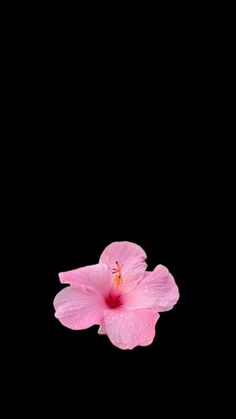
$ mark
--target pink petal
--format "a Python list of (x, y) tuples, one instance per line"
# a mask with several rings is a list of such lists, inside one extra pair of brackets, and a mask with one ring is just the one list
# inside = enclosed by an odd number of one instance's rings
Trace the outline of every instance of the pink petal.
[(128, 261), (140, 261), (142, 262), (148, 257), (142, 248), (136, 244), (126, 241), (122, 242), (114, 242), (107, 246), (104, 250), (100, 257), (99, 261), (108, 265), (113, 269), (115, 266), (116, 261), (119, 261), (119, 264), (127, 264)]
[(102, 334), (100, 335), (106, 334), (106, 330), (104, 321), (101, 321), (100, 326), (98, 332), (98, 334)]
[(103, 317), (103, 310), (107, 308), (104, 303), (103, 297), (94, 290), (90, 289), (85, 290), (71, 287), (70, 286), (61, 290), (56, 296), (54, 300), (54, 306), (56, 311), (55, 316), (65, 326), (71, 329), (77, 330), (84, 329), (88, 328), (95, 324), (99, 324)]
[(143, 309), (145, 310), (132, 310), (130, 311), (122, 309), (118, 309), (116, 310), (108, 310), (104, 312), (104, 320), (107, 334), (109, 338), (113, 344), (121, 349), (132, 349), (138, 345), (142, 346), (146, 346), (152, 343), (155, 335), (155, 325), (160, 315), (153, 310)]
[(122, 277), (123, 279), (123, 283), (121, 288), (122, 290), (122, 294), (125, 293), (132, 291), (143, 278), (145, 273), (146, 269), (147, 266), (145, 262), (137, 261), (137, 259), (134, 259), (130, 258), (124, 266), (121, 272)]
[(124, 298), (125, 307), (130, 309), (151, 308), (156, 310), (159, 312), (167, 311), (173, 308), (179, 298), (179, 291), (173, 277), (169, 272), (167, 268), (162, 265), (158, 265), (153, 272), (146, 272), (142, 280), (133, 291), (125, 295)]
[(110, 265), (111, 269), (116, 268), (116, 261), (118, 261), (120, 267), (122, 264), (121, 274), (123, 281), (122, 292), (127, 292), (132, 290), (143, 277), (145, 271), (147, 266), (145, 260), (147, 256), (143, 249), (139, 246), (133, 243), (124, 241), (125, 242), (115, 242), (106, 247), (102, 254), (100, 258), (100, 262)]
[(99, 292), (104, 295), (108, 292), (111, 286), (112, 280), (112, 273), (110, 268), (106, 264), (98, 263), (100, 264), (92, 265), (88, 266), (65, 272), (60, 272), (59, 276), (61, 283), (66, 283), (72, 285), (73, 287), (86, 289), (86, 287), (90, 287), (97, 290)]

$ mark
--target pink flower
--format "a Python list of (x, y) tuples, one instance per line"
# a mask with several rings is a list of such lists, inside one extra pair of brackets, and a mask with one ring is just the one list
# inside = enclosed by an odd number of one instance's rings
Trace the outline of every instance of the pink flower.
[(134, 243), (126, 242), (114, 242), (105, 248), (101, 256), (98, 264), (84, 267), (59, 274), (60, 281), (70, 285), (59, 292), (54, 299), (55, 315), (64, 326), (76, 330), (86, 329), (96, 324), (100, 325), (98, 334), (107, 334), (111, 342), (116, 346), (122, 349), (132, 349), (137, 346), (146, 346), (152, 343), (155, 335), (155, 325), (159, 317), (159, 312), (171, 310), (179, 298), (179, 291), (173, 277), (165, 266), (158, 265), (153, 272), (146, 272), (146, 255), (143, 249)]

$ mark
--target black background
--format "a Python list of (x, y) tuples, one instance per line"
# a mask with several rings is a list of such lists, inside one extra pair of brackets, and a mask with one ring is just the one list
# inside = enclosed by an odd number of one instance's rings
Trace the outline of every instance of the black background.
[[(121, 410), (124, 403), (141, 405), (165, 410), (185, 405), (185, 400), (196, 396), (195, 387), (199, 377), (203, 382), (202, 366), (210, 360), (206, 348), (206, 337), (211, 330), (211, 326), (206, 330), (206, 316), (205, 303), (207, 278), (204, 265), (211, 265), (209, 250), (209, 238), (212, 228), (211, 208), (209, 204), (214, 186), (211, 176), (206, 176), (209, 159), (207, 148), (199, 140), (203, 127), (192, 115), (192, 110), (182, 119), (179, 111), (169, 112), (164, 119), (158, 117), (159, 125), (149, 119), (149, 113), (135, 108), (126, 122), (111, 110), (102, 118), (101, 113), (87, 117), (78, 116), (79, 124), (71, 124), (70, 113), (63, 108), (63, 113), (57, 107), (50, 117), (50, 123), (39, 127), (39, 140), (34, 150), (35, 158), (30, 161), (37, 178), (30, 195), (32, 202), (28, 209), (32, 226), (30, 246), (32, 255), (33, 276), (29, 279), (28, 299), (33, 305), (27, 333), (30, 342), (27, 353), (36, 348), (36, 356), (32, 361), (33, 371), (37, 365), (43, 377), (43, 391), (51, 402), (55, 395), (53, 406), (59, 404), (72, 409), (86, 401), (86, 409), (95, 403), (99, 406), (103, 397), (113, 401)], [(97, 335), (98, 326), (81, 331), (73, 331), (63, 327), (54, 316), (53, 299), (62, 287), (57, 273), (97, 262), (102, 251), (110, 242), (123, 240), (134, 242), (143, 247), (147, 254), (148, 269), (152, 270), (160, 263), (168, 267), (180, 288), (180, 299), (172, 311), (161, 314), (156, 326), (156, 336), (152, 345), (124, 351), (113, 346), (106, 336)], [(51, 135), (59, 141), (49, 145)], [(187, 141), (191, 133), (191, 144)], [(32, 218), (32, 207), (36, 209)], [(41, 142), (44, 133), (46, 141)]]
[[(211, 268), (218, 262), (211, 249), (212, 237), (218, 245), (218, 220), (215, 215), (218, 204), (223, 201), (220, 196), (222, 158), (224, 146), (217, 138), (225, 139), (226, 124), (218, 117), (220, 97), (217, 69), (221, 60), (218, 50), (226, 45), (209, 27), (209, 38), (199, 35), (204, 30), (198, 21), (191, 37), (192, 17), (186, 19), (187, 28), (174, 16), (177, 26), (173, 31), (168, 12), (163, 27), (156, 36), (156, 22), (149, 30), (145, 40), (142, 31), (138, 40), (134, 31), (128, 45), (126, 35), (120, 43), (120, 27), (115, 42), (104, 28), (104, 41), (88, 30), (77, 34), (78, 22), (67, 31), (53, 12), (44, 28), (41, 24), (36, 37), (31, 39), (31, 31), (25, 30), (25, 42), (19, 41), (18, 53), (13, 68), (19, 69), (13, 104), (17, 114), (12, 124), (25, 141), (18, 142), (13, 147), (22, 177), (16, 176), (17, 191), (14, 197), (12, 220), (18, 217), (20, 226), (19, 245), (15, 242), (15, 232), (10, 238), (18, 252), (24, 250), (17, 270), (24, 274), (21, 282), (17, 279), (26, 303), (20, 301), (19, 320), (14, 310), (10, 332), (14, 353), (18, 352), (22, 371), (18, 376), (21, 383), (27, 368), (32, 369), (32, 390), (36, 392), (33, 384), (40, 387), (39, 400), (45, 393), (51, 402), (56, 394), (53, 408), (66, 404), (68, 417), (70, 408), (80, 411), (83, 400), (87, 399), (86, 409), (94, 405), (110, 416), (117, 413), (123, 416), (126, 402), (133, 408), (144, 406), (145, 415), (153, 403), (157, 415), (163, 403), (165, 417), (171, 408), (184, 407), (193, 395), (194, 404), (190, 404), (189, 417), (196, 411), (200, 390), (207, 382), (208, 363), (212, 356), (206, 343), (215, 321), (207, 319), (210, 302), (206, 297), (206, 288), (214, 289), (215, 278), (207, 273), (205, 267)], [(174, 309), (161, 315), (156, 327), (156, 336), (152, 345), (125, 352), (113, 346), (106, 336), (97, 335), (98, 326), (82, 331), (72, 331), (62, 326), (54, 316), (53, 299), (62, 288), (58, 278), (59, 272), (95, 263), (106, 245), (117, 240), (133, 241), (143, 247), (147, 254), (148, 269), (152, 270), (159, 263), (166, 265), (174, 276), (180, 291), (180, 298)], [(23, 192), (27, 184), (25, 207)], [(86, 41), (90, 34), (92, 39), (88, 47)], [(23, 240), (29, 245), (25, 251)], [(42, 375), (42, 380), (38, 379), (38, 370)], [(59, 25), (58, 31), (51, 22)], [(51, 29), (49, 36), (46, 25)]]
[[(153, 84), (155, 68), (151, 65), (152, 73), (138, 90), (139, 79), (134, 70), (126, 71), (114, 80), (111, 71), (102, 76), (98, 70), (94, 79), (92, 68), (85, 65), (76, 84), (76, 67), (71, 64), (72, 73), (60, 89), (60, 82), (55, 65), (48, 73), (46, 98), (43, 102), (37, 127), (37, 145), (31, 148), (35, 158), (30, 163), (37, 172), (37, 191), (33, 204), (37, 209), (37, 215), (32, 227), (38, 230), (40, 239), (34, 251), (37, 259), (38, 272), (38, 284), (42, 284), (38, 318), (42, 332), (42, 338), (37, 338), (44, 357), (45, 374), (51, 386), (75, 380), (76, 384), (70, 391), (84, 393), (88, 387), (93, 396), (103, 388), (99, 380), (106, 380), (106, 390), (115, 389), (112, 397), (129, 392), (129, 388), (137, 388), (137, 394), (161, 390), (180, 393), (180, 381), (185, 397), (187, 390), (191, 391), (194, 378), (202, 361), (202, 353), (204, 346), (202, 312), (204, 293), (198, 293), (198, 286), (202, 279), (209, 231), (211, 227), (211, 211), (208, 204), (214, 189), (211, 175), (207, 174), (209, 162), (215, 152), (204, 144), (209, 132), (212, 117), (203, 98), (203, 86), (200, 75), (190, 72), (194, 62), (189, 60), (189, 72), (183, 72), (176, 65), (174, 78), (169, 64), (163, 67), (157, 83)], [(180, 299), (174, 309), (161, 315), (156, 327), (156, 336), (153, 344), (147, 347), (138, 347), (131, 351), (123, 351), (113, 346), (106, 336), (97, 335), (98, 326), (82, 331), (72, 331), (62, 326), (54, 316), (53, 299), (62, 287), (57, 273), (97, 262), (103, 250), (110, 242), (126, 240), (137, 243), (144, 248), (148, 256), (147, 263), (150, 270), (160, 263), (167, 266), (175, 278), (180, 290)], [(42, 312), (45, 319), (45, 324), (41, 317)], [(118, 384), (121, 380), (122, 389)]]
[[(70, 397), (80, 401), (92, 391), (92, 399), (102, 392), (111, 390), (114, 398), (135, 388), (138, 400), (140, 393), (178, 394), (180, 400), (193, 392), (193, 387), (208, 356), (205, 351), (206, 325), (204, 303), (207, 278), (204, 265), (212, 266), (209, 248), (209, 238), (214, 227), (212, 212), (213, 195), (217, 184), (211, 169), (217, 145), (207, 146), (206, 139), (215, 120), (203, 99), (203, 85), (198, 77), (197, 83), (192, 83), (191, 72), (177, 81), (172, 79), (170, 71), (160, 77), (158, 91), (150, 83), (141, 91), (137, 88), (138, 78), (131, 74), (132, 83), (115, 83), (111, 76), (106, 78), (106, 90), (91, 76), (78, 80), (81, 91), (73, 84), (76, 79), (75, 70), (62, 91), (56, 70), (49, 75), (36, 120), (32, 125), (33, 144), (27, 144), (27, 153), (30, 157), (26, 180), (34, 173), (34, 183), (30, 185), (28, 213), (32, 239), (29, 243), (33, 257), (28, 300), (33, 302), (31, 325), (27, 331), (30, 340), (35, 343), (38, 355), (33, 364), (41, 366), (50, 398), (55, 389), (58, 396), (67, 383), (75, 383), (66, 390)], [(147, 254), (148, 269), (152, 270), (160, 263), (168, 267), (180, 288), (180, 299), (172, 311), (161, 314), (156, 327), (156, 336), (152, 345), (124, 351), (113, 346), (106, 336), (97, 335), (98, 326), (82, 331), (73, 331), (63, 327), (54, 316), (53, 299), (62, 288), (57, 273), (97, 262), (102, 251), (110, 242), (123, 240), (134, 242), (143, 247)]]
[[(180, 380), (187, 387), (196, 373), (200, 359), (202, 336), (197, 289), (204, 257), (204, 248), (201, 242), (202, 204), (198, 172), (190, 155), (181, 160), (175, 155), (175, 151), (167, 142), (163, 148), (163, 141), (148, 145), (140, 136), (138, 144), (135, 140), (127, 145), (128, 139), (124, 141), (114, 136), (115, 140), (109, 139), (107, 143), (93, 144), (79, 149), (63, 148), (60, 158), (49, 157), (50, 171), (53, 165), (53, 171), (47, 181), (47, 187), (42, 191), (40, 234), (44, 244), (40, 252), (40, 281), (44, 282), (43, 293), (43, 307), (46, 323), (43, 327), (43, 338), (46, 363), (49, 367), (47, 375), (53, 377), (57, 383), (62, 373), (63, 380), (79, 377), (78, 388), (83, 392), (86, 387), (80, 381), (87, 382), (99, 387), (99, 377), (107, 377), (107, 385), (116, 388), (121, 379), (124, 388), (133, 387), (142, 388), (142, 391), (151, 391), (151, 387), (145, 384), (145, 380), (153, 380), (149, 377), (156, 377), (155, 390), (162, 387), (178, 393)], [(174, 276), (180, 290), (180, 300), (171, 312), (162, 313), (156, 327), (156, 336), (152, 345), (124, 351), (113, 346), (106, 336), (97, 335), (98, 326), (82, 331), (73, 331), (63, 327), (54, 316), (53, 299), (62, 288), (57, 273), (97, 262), (104, 247), (116, 240), (128, 240), (138, 244), (144, 248), (148, 256), (148, 269), (153, 270), (158, 263), (166, 265)]]

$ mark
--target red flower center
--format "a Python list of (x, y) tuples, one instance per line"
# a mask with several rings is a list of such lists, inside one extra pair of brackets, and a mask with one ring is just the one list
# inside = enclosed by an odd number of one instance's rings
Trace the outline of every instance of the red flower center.
[(106, 303), (108, 306), (108, 307), (113, 309), (118, 307), (122, 305), (122, 302), (121, 295), (114, 294), (110, 293), (105, 299)]

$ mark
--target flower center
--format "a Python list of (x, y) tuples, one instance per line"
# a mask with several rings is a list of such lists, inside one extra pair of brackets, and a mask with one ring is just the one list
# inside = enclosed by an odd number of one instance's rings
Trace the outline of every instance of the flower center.
[(105, 300), (107, 305), (108, 305), (109, 308), (116, 308), (122, 305), (122, 302), (121, 295), (116, 294), (112, 293), (110, 293), (106, 298)]
[(105, 301), (108, 307), (113, 309), (118, 307), (122, 305), (123, 303), (122, 298), (119, 287), (123, 284), (123, 279), (121, 275), (121, 270), (124, 264), (120, 265), (118, 261), (115, 262), (116, 266), (116, 267), (112, 269), (113, 280), (110, 293), (105, 297)]
[(115, 275), (113, 279), (114, 282), (117, 287), (118, 288), (121, 284), (122, 286), (123, 280), (121, 274), (121, 270), (123, 266), (123, 264), (120, 266), (118, 261), (115, 262), (116, 266), (117, 267), (113, 268), (112, 273), (113, 274)]

